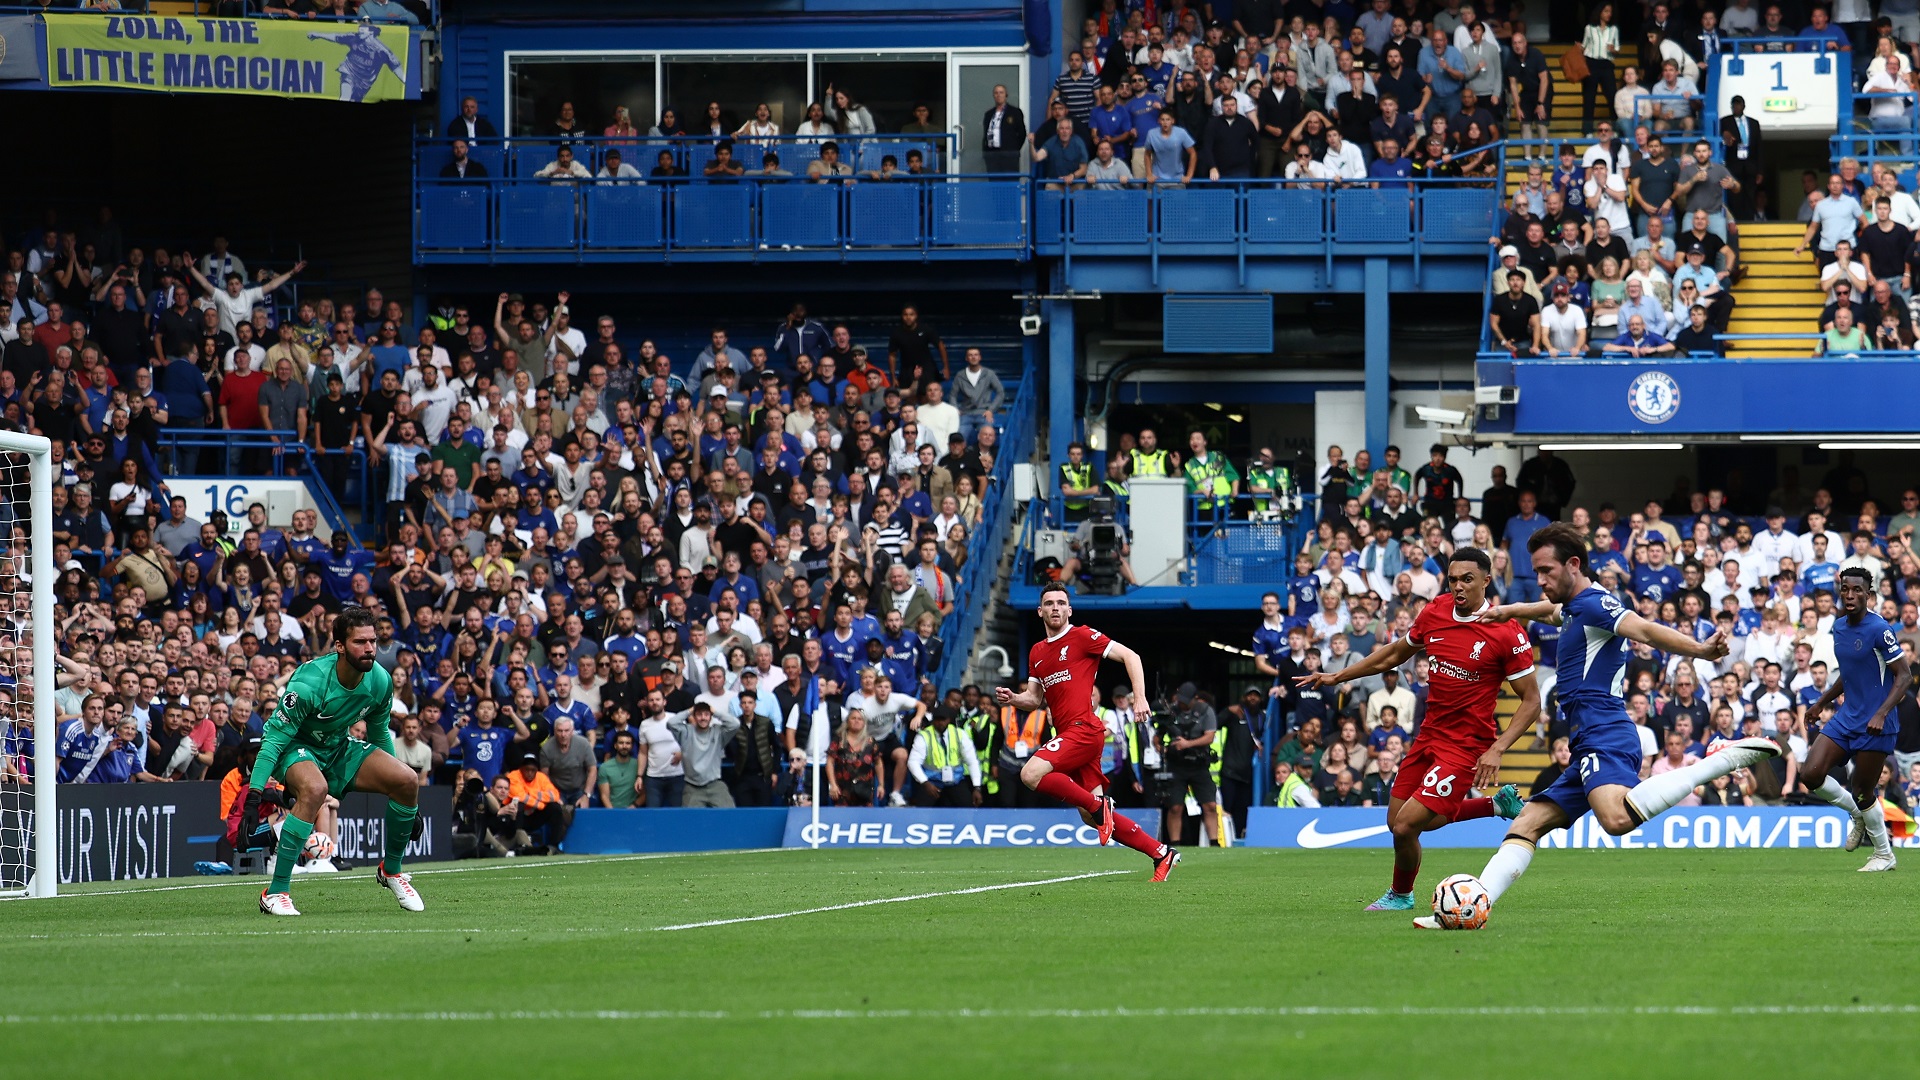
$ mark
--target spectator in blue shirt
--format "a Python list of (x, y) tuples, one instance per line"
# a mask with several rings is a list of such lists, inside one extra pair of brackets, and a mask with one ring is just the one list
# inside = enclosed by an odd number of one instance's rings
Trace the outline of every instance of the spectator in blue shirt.
[(1062, 119), (1055, 124), (1055, 137), (1039, 144), (1032, 157), (1041, 164), (1041, 177), (1049, 182), (1049, 190), (1060, 190), (1066, 185), (1078, 182), (1083, 177), (1090, 159), (1086, 146), (1074, 133), (1072, 120)]
[(1828, 558), (1829, 541), (1826, 534), (1815, 532), (1810, 540), (1814, 557), (1801, 571), (1800, 580), (1804, 593), (1809, 595), (1818, 590), (1835, 592), (1839, 565)]
[(493, 726), (499, 709), (493, 699), (483, 699), (476, 707), (473, 721), (457, 729), (454, 739), (461, 749), (464, 767), (474, 771), (488, 784), (503, 771), (506, 748), (513, 738), (512, 729)]
[(1105, 138), (1113, 143), (1118, 152), (1133, 145), (1133, 120), (1130, 112), (1118, 102), (1113, 87), (1101, 86), (1096, 95), (1096, 104), (1090, 115), (1088, 122), (1096, 142)]
[(1666, 537), (1662, 532), (1650, 530), (1645, 539), (1646, 549), (1646, 563), (1634, 568), (1630, 588), (1636, 597), (1651, 600), (1657, 604), (1664, 600), (1675, 598), (1679, 592), (1683, 578), (1681, 571), (1667, 561)]
[(1539, 600), (1541, 593), (1527, 544), (1532, 534), (1552, 522), (1537, 511), (1537, 498), (1533, 492), (1522, 490), (1518, 498), (1519, 512), (1507, 522), (1503, 534), (1514, 573), (1514, 579), (1508, 603), (1525, 603)]
[(1368, 167), (1368, 176), (1373, 179), (1372, 187), (1377, 189), (1392, 188), (1409, 189), (1412, 172), (1411, 162), (1400, 156), (1400, 145), (1394, 137), (1387, 137), (1379, 142), (1380, 154)]
[(375, 561), (373, 554), (353, 545), (348, 530), (340, 529), (332, 534), (330, 548), (310, 561), (309, 565), (316, 566), (321, 570), (326, 588), (335, 599), (344, 604), (353, 598), (352, 579), (357, 574), (367, 574), (370, 580)]
[(1850, 51), (1852, 47), (1848, 36), (1838, 28), (1830, 24), (1826, 8), (1814, 7), (1810, 14), (1810, 24), (1797, 35), (1799, 38), (1828, 43), (1838, 50)]
[(1421, 49), (1417, 63), (1417, 70), (1420, 76), (1428, 81), (1433, 95), (1427, 115), (1449, 117), (1459, 111), (1461, 91), (1465, 84), (1465, 62), (1461, 53), (1451, 43), (1445, 30), (1434, 26), (1429, 33), (1430, 48)]
[(1603, 348), (1603, 352), (1611, 354), (1623, 354), (1635, 357), (1671, 354), (1675, 346), (1658, 334), (1648, 330), (1645, 316), (1636, 313), (1628, 321), (1628, 330)]

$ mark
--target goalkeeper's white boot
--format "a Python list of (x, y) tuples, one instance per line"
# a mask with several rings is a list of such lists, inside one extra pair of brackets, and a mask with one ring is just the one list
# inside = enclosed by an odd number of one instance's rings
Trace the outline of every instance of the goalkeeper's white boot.
[(394, 895), (403, 909), (414, 912), (418, 912), (424, 909), (423, 900), (410, 883), (410, 875), (404, 873), (390, 876), (386, 874), (382, 865), (376, 869), (376, 881)]
[(295, 908), (289, 893), (269, 893), (263, 891), (259, 903), (259, 909), (262, 913), (275, 916), (298, 916), (302, 914)]

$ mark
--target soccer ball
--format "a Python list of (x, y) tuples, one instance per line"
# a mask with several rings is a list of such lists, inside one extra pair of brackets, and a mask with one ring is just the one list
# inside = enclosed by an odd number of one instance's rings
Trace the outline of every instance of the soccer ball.
[(330, 835), (316, 830), (308, 837), (302, 850), (302, 857), (304, 862), (313, 862), (333, 859), (337, 853), (337, 845)]
[(1446, 878), (1437, 885), (1433, 896), (1432, 907), (1435, 918), (1444, 929), (1469, 930), (1483, 928), (1490, 915), (1490, 899), (1482, 883), (1472, 875), (1459, 874)]

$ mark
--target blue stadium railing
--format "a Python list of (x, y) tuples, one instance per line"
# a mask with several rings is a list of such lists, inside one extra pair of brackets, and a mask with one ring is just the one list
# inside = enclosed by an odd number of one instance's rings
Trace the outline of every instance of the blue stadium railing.
[(1035, 192), (1034, 249), (1040, 255), (1147, 255), (1152, 258), (1205, 256), (1233, 258), (1288, 256), (1322, 258), (1384, 254), (1413, 257), (1417, 273), (1420, 260), (1431, 255), (1479, 255), (1493, 231), (1498, 192), (1486, 180), (1412, 180), (1407, 186), (1375, 189), (1364, 185), (1268, 179), (1067, 191), (1042, 189)]
[[(967, 559), (955, 588), (955, 609), (940, 630), (946, 649), (934, 684), (942, 690), (962, 685), (967, 676), (979, 623), (998, 579), (998, 569), (1012, 526), (1013, 513), (1017, 505), (1010, 492), (1015, 455), (1009, 452), (998, 459), (981, 500), (982, 512), (978, 523), (969, 535)], [(1022, 378), (1010, 397), (1011, 403), (1001, 417), (1001, 447), (1019, 447), (1031, 444), (1036, 424), (1038, 378), (1030, 374)]]
[(478, 181), (420, 180), (415, 185), (415, 251), (421, 263), (471, 262), (479, 254), (489, 263), (573, 261), (630, 263), (645, 255), (666, 261), (940, 259), (995, 257), (1022, 260), (1029, 258), (1028, 179), (1019, 177), (945, 175), (889, 181), (811, 184), (800, 178), (748, 178), (734, 182), (684, 178), (618, 182), (505, 179)]
[[(229, 473), (226, 463), (228, 452), (265, 451), (270, 455), (267, 477), (301, 479), (314, 499), (324, 521), (330, 528), (352, 530), (353, 526), (340, 502), (346, 492), (336, 492), (320, 479), (317, 470), (318, 454), (292, 431), (236, 431), (213, 429), (202, 431), (161, 430), (158, 439), (161, 461), (171, 474), (179, 448), (198, 449), (203, 459), (217, 454), (218, 469), (201, 469), (193, 475), (221, 476)], [(352, 474), (359, 480), (361, 517), (368, 521), (367, 460), (364, 452), (355, 448), (350, 456)]]

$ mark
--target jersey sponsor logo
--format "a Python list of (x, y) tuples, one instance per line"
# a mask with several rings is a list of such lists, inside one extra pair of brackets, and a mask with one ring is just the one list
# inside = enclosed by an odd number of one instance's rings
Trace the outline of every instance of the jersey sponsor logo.
[(1043, 676), (1041, 680), (1043, 689), (1049, 688), (1071, 679), (1071, 673), (1067, 671), (1059, 671)]
[(1677, 380), (1664, 372), (1655, 370), (1644, 372), (1633, 379), (1629, 386), (1628, 405), (1631, 414), (1643, 424), (1663, 424), (1674, 418), (1681, 404), (1681, 392)]
[(1433, 674), (1443, 674), (1462, 681), (1475, 682), (1481, 681), (1481, 675), (1477, 672), (1442, 659), (1430, 658), (1430, 669)]
[(1303, 848), (1317, 849), (1331, 847), (1353, 842), (1388, 832), (1391, 826), (1385, 824), (1323, 833), (1318, 828), (1319, 819), (1315, 818), (1302, 827), (1296, 837), (1296, 843)]
[(474, 750), (474, 755), (477, 760), (484, 762), (492, 760), (494, 753), (493, 741), (489, 740), (484, 740), (477, 743)]

